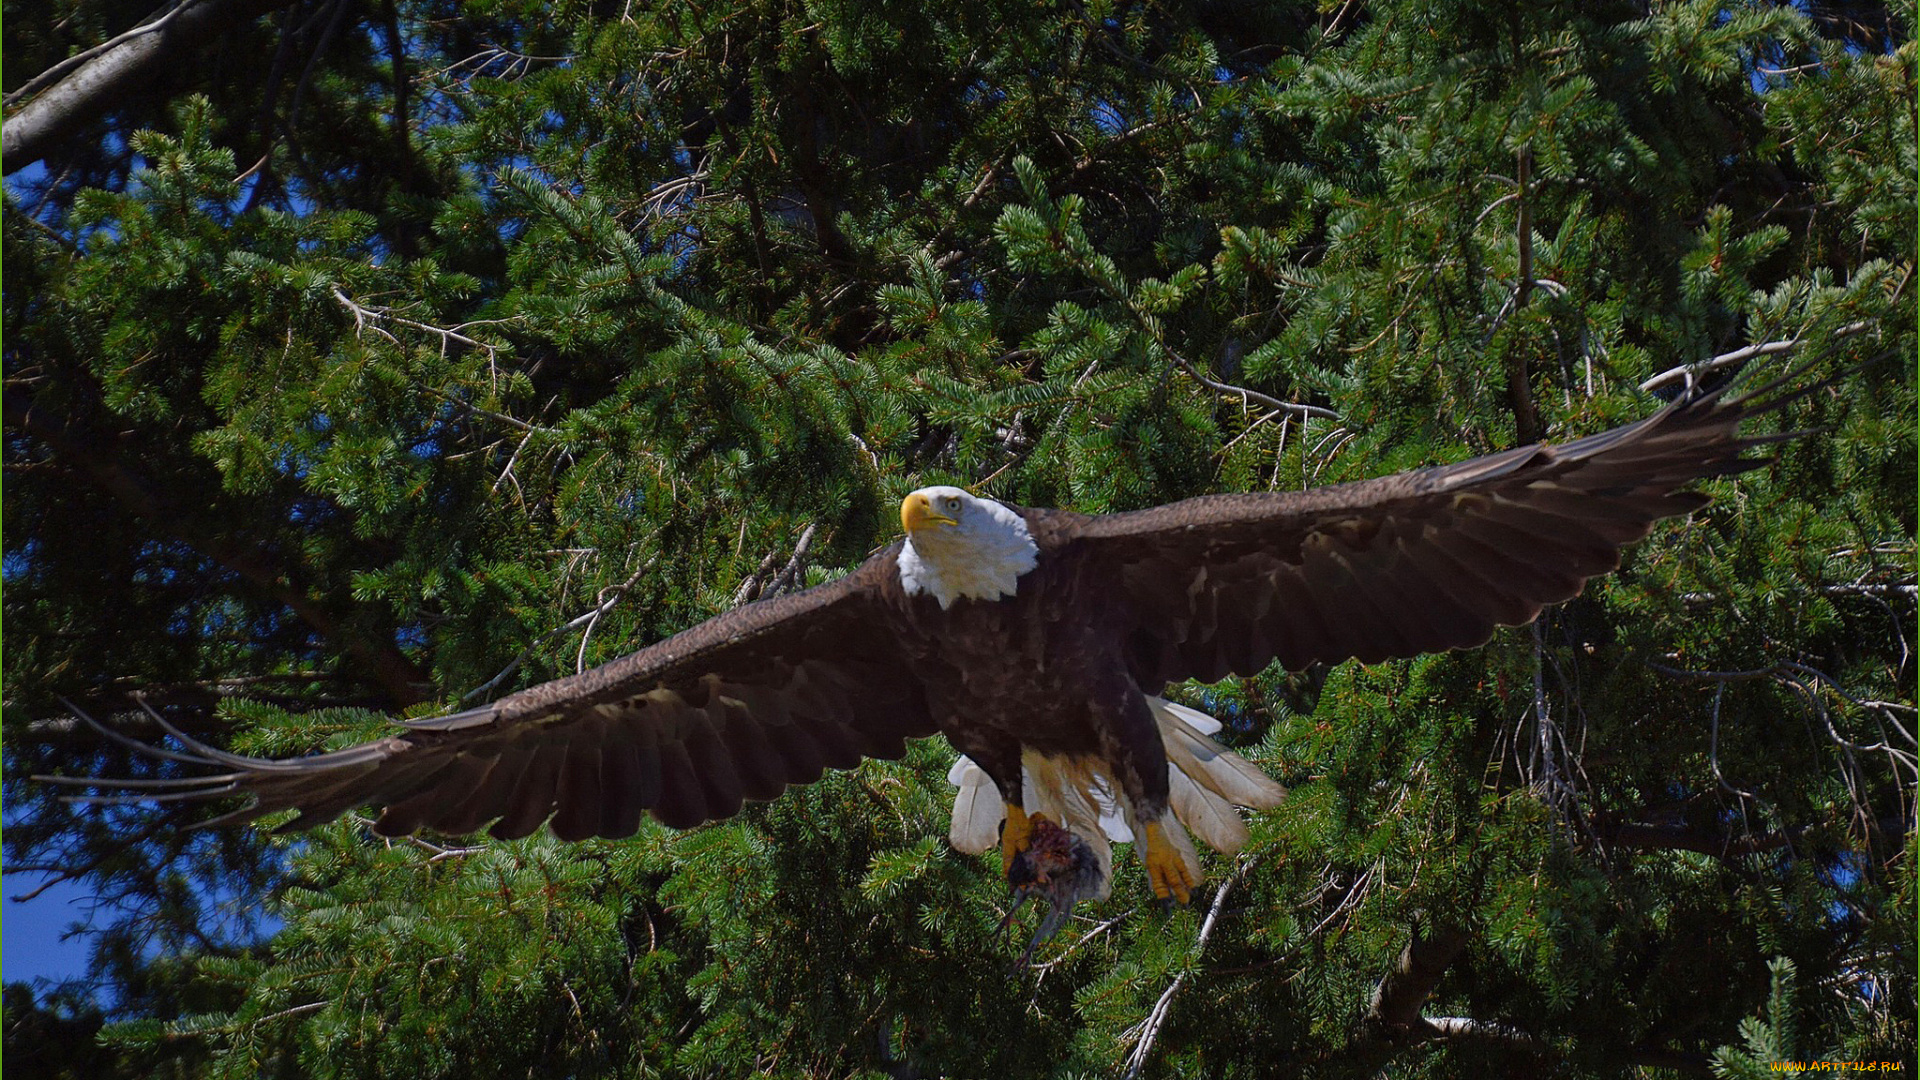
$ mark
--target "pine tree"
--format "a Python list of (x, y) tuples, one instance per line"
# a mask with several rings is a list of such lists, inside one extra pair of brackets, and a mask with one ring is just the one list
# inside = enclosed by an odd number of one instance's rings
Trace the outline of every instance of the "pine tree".
[[(1619, 4), (927, 4), (545, 5), (294, 4), (185, 51), (102, 114), (74, 114), (37, 169), (5, 163), (5, 783), (8, 867), (75, 875), (110, 903), (87, 986), (7, 989), (9, 1062), (100, 1032), (67, 1073), (202, 1076), (1259, 1076), (1708, 1074), (1790, 1045), (1862, 1060), (1913, 1060), (1914, 980), (1915, 80), (1911, 5)], [(827, 580), (891, 537), (893, 506), (916, 486), (954, 482), (1011, 502), (1109, 512), (1212, 491), (1301, 489), (1591, 432), (1650, 413), (1693, 365), (1744, 351), (1760, 379), (1844, 377), (1793, 406), (1776, 466), (1708, 487), (1711, 508), (1661, 528), (1585, 594), (1474, 652), (1174, 688), (1292, 790), (1185, 910), (1161, 911), (1125, 856), (1114, 889), (1012, 972), (1033, 919), (1007, 926), (997, 859), (960, 856), (944, 843), (952, 749), (935, 739), (687, 834), (649, 826), (629, 842), (375, 837), (357, 816), (305, 835), (177, 831), (170, 807), (68, 808), (25, 777), (43, 771), (170, 776), (177, 767), (93, 737), (65, 702), (157, 742), (139, 703), (220, 746), (283, 756), (362, 740), (392, 718), (482, 699), (614, 658), (731, 606)], [(142, 17), (122, 5), (7, 20), (8, 91)]]

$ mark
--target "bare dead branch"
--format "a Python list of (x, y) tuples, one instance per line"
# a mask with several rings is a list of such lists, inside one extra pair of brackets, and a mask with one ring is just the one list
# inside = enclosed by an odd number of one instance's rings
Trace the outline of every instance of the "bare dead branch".
[(1424, 1021), (1441, 1038), (1451, 1041), (1488, 1040), (1521, 1046), (1534, 1047), (1537, 1042), (1531, 1034), (1514, 1025), (1466, 1017), (1429, 1017)]
[(106, 41), (65, 58), (28, 80), (19, 87), (0, 98), (0, 103), (9, 108), (15, 107), (85, 63), (140, 36), (159, 32), (168, 26), (182, 11), (191, 6), (192, 0), (175, 0), (169, 8), (154, 21), (132, 28)]
[[(769, 550), (755, 570), (744, 579), (731, 598), (730, 605), (736, 607), (755, 600), (765, 582), (772, 574), (779, 552), (775, 550)], [(743, 533), (746, 521), (743, 517), (742, 526)]]
[[(1163, 992), (1138, 1029), (1137, 1042), (1128, 1059), (1124, 1080), (1137, 1080), (1149, 1057), (1153, 1046), (1170, 1010), (1173, 999), (1195, 968), (1189, 967), (1179, 973)], [(1192, 963), (1197, 964), (1216, 926), (1226, 898), (1234, 884), (1259, 863), (1259, 856), (1243, 859), (1232, 875), (1219, 886), (1197, 936), (1192, 952)]]
[[(377, 323), (385, 322), (437, 335), (441, 340), (443, 357), (451, 341), (484, 351), (491, 363), (497, 357), (500, 346), (472, 338), (462, 332), (469, 327), (504, 322), (514, 320), (481, 320), (457, 324), (452, 327), (440, 327), (396, 315), (389, 306), (364, 305), (352, 299), (336, 284), (330, 289), (337, 302), (355, 318), (356, 335), (361, 335), (370, 329), (393, 344), (400, 344), (393, 335), (378, 327)], [(528, 426), (521, 422), (513, 421), (523, 427)]]
[[(1713, 371), (1741, 364), (1758, 356), (1789, 352), (1805, 344), (1808, 339), (1798, 337), (1792, 339), (1771, 341), (1747, 346), (1694, 364), (1676, 366), (1646, 379), (1639, 386), (1640, 391), (1649, 391), (1676, 381), (1683, 381), (1688, 390), (1695, 385), (1699, 377)], [(1866, 332), (1874, 327), (1873, 323), (1862, 321), (1842, 326), (1825, 336), (1830, 340), (1843, 338)]]
[[(1844, 583), (1816, 587), (1813, 591), (1822, 595), (1833, 596), (1894, 597), (1913, 598), (1920, 594), (1920, 589), (1913, 583)], [(1719, 594), (1708, 592), (1691, 592), (1681, 594), (1677, 597), (1683, 604), (1698, 605), (1717, 603), (1721, 598)]]
[[(1137, 906), (1125, 910), (1098, 923), (1054, 957), (1042, 963), (1030, 965), (1030, 970), (1036, 973), (1036, 984), (1044, 979), (1048, 971), (1063, 963), (1079, 949), (1128, 919), (1141, 909)], [(1081, 916), (1073, 916), (1077, 920), (1085, 922), (1091, 920)]]

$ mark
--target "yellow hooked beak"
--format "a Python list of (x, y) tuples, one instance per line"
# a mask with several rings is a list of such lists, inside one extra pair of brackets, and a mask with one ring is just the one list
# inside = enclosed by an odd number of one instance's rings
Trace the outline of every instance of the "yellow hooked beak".
[(917, 530), (936, 525), (956, 526), (958, 521), (936, 509), (934, 502), (927, 494), (917, 492), (906, 496), (901, 505), (901, 518), (904, 530), (910, 535)]

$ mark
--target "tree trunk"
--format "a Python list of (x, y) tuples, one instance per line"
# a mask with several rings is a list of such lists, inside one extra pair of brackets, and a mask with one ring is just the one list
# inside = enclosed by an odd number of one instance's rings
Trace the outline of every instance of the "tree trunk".
[(231, 28), (285, 5), (288, 0), (187, 0), (180, 6), (123, 35), (9, 116), (0, 130), (0, 158), (6, 175), (42, 159), (61, 142), (74, 137), (88, 122), (149, 82), (167, 63), (186, 63), (186, 54)]

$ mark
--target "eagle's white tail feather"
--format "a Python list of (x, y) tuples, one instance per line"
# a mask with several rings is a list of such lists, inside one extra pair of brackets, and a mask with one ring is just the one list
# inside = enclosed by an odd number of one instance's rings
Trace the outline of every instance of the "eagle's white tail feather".
[(958, 788), (950, 828), (950, 843), (954, 849), (969, 854), (978, 854), (992, 849), (999, 840), (999, 826), (1005, 815), (1004, 807), (997, 790), (987, 773), (968, 757), (962, 755), (950, 770), (947, 780)]
[(1286, 793), (1284, 788), (1251, 763), (1203, 734), (1188, 718), (1203, 717), (1217, 730), (1217, 721), (1178, 704), (1151, 698), (1170, 764), (1228, 804), (1236, 804), (1258, 809), (1269, 809), (1279, 805)]
[(1209, 736), (1220, 730), (1223, 725), (1217, 718), (1178, 703), (1155, 697), (1148, 697), (1149, 706), (1156, 713), (1156, 719), (1163, 731), (1168, 724), (1168, 716), (1176, 718), (1200, 734)]
[[(1221, 728), (1217, 719), (1181, 705), (1150, 696), (1149, 701), (1169, 762), (1170, 814), (1162, 820), (1170, 840), (1197, 879), (1199, 873), (1198, 856), (1187, 830), (1211, 847), (1229, 855), (1240, 850), (1250, 837), (1236, 804), (1264, 810), (1280, 804), (1286, 790), (1252, 764), (1207, 736)], [(1045, 813), (1088, 842), (1102, 865), (1103, 881), (1111, 878), (1111, 842), (1130, 842), (1142, 830), (1127, 800), (1116, 795), (1120, 788), (1100, 763), (1090, 758), (1047, 757), (1029, 751), (1023, 755), (1023, 804), (1030, 813)], [(962, 755), (947, 776), (958, 789), (950, 831), (952, 847), (967, 854), (988, 851), (997, 844), (1005, 809), (990, 778), (976, 763)]]
[(1230, 854), (1238, 852), (1249, 839), (1248, 829), (1237, 810), (1223, 798), (1197, 783), (1190, 775), (1179, 768), (1169, 766), (1169, 805), (1175, 817), (1203, 841), (1216, 850)]
[(1087, 791), (1098, 810), (1098, 826), (1109, 840), (1116, 843), (1130, 842), (1135, 835), (1129, 823), (1131, 817), (1123, 807), (1123, 801), (1116, 796), (1114, 783), (1098, 763), (1090, 760), (1082, 760), (1079, 766), (1085, 771)]

